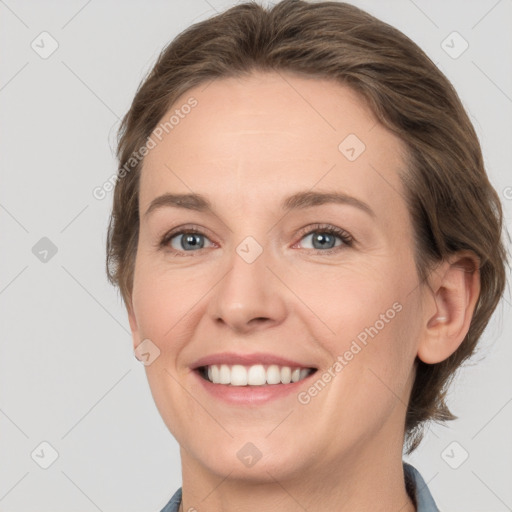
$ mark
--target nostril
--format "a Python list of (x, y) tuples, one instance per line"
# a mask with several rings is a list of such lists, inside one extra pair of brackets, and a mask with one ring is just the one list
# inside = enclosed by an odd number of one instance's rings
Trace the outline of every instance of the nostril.
[(263, 323), (270, 320), (269, 318), (265, 317), (257, 317), (253, 319), (249, 322), (258, 323)]

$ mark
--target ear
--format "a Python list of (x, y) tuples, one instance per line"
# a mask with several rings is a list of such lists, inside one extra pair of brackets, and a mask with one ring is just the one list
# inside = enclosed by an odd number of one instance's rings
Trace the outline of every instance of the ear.
[(451, 256), (449, 260), (443, 261), (429, 279), (429, 283), (432, 305), (424, 308), (425, 312), (423, 331), (418, 348), (418, 358), (428, 364), (438, 363), (446, 359), (457, 350), (463, 341), (469, 329), (473, 314), (480, 292), (480, 274), (479, 269), (480, 261), (477, 255), (470, 251), (461, 251)]
[(131, 296), (127, 305), (127, 310), (130, 328), (132, 335), (133, 350), (135, 350), (140, 343), (140, 339), (138, 326), (134, 311), (133, 304), (133, 300)]

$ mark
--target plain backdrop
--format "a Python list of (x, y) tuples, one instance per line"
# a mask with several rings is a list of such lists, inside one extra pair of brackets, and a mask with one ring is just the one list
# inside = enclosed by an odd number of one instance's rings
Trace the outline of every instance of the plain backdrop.
[[(112, 194), (100, 201), (93, 196), (92, 189), (103, 184), (117, 169), (114, 154), (116, 130), (140, 82), (164, 46), (185, 28), (236, 3), (218, 0), (154, 1), (73, 0), (63, 1), (0, 0), (0, 334), (0, 512), (126, 512), (159, 511), (181, 483), (178, 446), (163, 423), (151, 397), (142, 365), (134, 358), (127, 317), (117, 291), (107, 283), (104, 267), (106, 230)], [(433, 425), (419, 449), (408, 459), (419, 469), (443, 512), (504, 512), (512, 509), (512, 325), (509, 289), (484, 335), (479, 353), (457, 376), (448, 403), (459, 419), (445, 426)], [(483, 148), (489, 177), (502, 199), (508, 226), (512, 209), (512, 1), (353, 0), (356, 4), (400, 29), (420, 45), (454, 84), (476, 127)]]

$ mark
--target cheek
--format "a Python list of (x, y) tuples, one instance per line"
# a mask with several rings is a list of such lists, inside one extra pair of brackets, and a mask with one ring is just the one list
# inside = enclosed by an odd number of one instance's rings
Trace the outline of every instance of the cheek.
[(147, 261), (140, 260), (136, 267), (134, 279), (133, 304), (140, 335), (152, 339), (155, 343), (160, 344), (165, 340), (173, 339), (194, 312), (204, 294), (202, 281), (202, 277), (198, 275), (191, 280), (189, 274), (178, 271), (173, 272)]
[[(377, 322), (378, 331), (382, 330), (384, 320), (386, 325), (395, 318), (399, 306), (394, 303), (401, 303), (400, 287), (394, 278), (395, 270), (391, 268), (372, 268), (368, 266), (361, 268), (337, 267), (332, 266), (316, 272), (308, 272), (301, 280), (296, 282), (296, 288), (314, 313), (321, 319), (334, 339), (351, 339), (356, 337), (361, 333), (363, 339), (365, 330)], [(386, 315), (382, 321), (381, 315)]]
[(152, 263), (141, 259), (135, 270), (133, 294), (133, 304), (138, 326), (140, 339), (150, 339), (160, 350), (159, 356), (149, 365), (145, 367), (146, 375), (153, 398), (164, 421), (176, 439), (184, 439), (188, 428), (194, 424), (194, 419), (188, 415), (196, 409), (186, 407), (189, 396), (177, 381), (177, 360), (181, 352), (189, 341), (192, 334), (189, 326), (195, 324), (200, 299), (203, 295), (200, 281), (186, 279), (178, 272), (171, 273)]
[(344, 325), (340, 322), (336, 340), (329, 342), (329, 351), (339, 364), (335, 370), (336, 375), (327, 386), (329, 390), (315, 403), (315, 415), (329, 414), (333, 416), (330, 435), (335, 436), (342, 430), (354, 442), (359, 435), (372, 438), (380, 427), (385, 424), (391, 415), (405, 413), (413, 377), (414, 353), (414, 333), (411, 328), (414, 323), (411, 319), (409, 310), (402, 303), (394, 302), (389, 309), (387, 302), (383, 301), (384, 307), (362, 313), (356, 307), (357, 317), (348, 317)]
[(348, 271), (338, 278), (326, 276), (321, 290), (310, 287), (307, 299), (313, 304), (326, 328), (317, 329), (317, 333), (324, 332), (321, 343), (331, 356), (333, 363), (341, 358), (343, 378), (338, 380), (343, 392), (352, 393), (355, 388), (361, 399), (365, 396), (367, 401), (371, 395), (383, 398), (406, 392), (406, 385), (413, 367), (417, 344), (420, 313), (415, 292), (411, 294), (416, 282), (414, 266), (400, 267), (391, 264), (386, 268), (382, 267), (369, 271)]

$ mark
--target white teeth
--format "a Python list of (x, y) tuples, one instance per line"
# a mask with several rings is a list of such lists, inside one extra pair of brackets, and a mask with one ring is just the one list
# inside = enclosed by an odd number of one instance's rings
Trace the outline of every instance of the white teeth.
[(267, 377), (265, 369), (262, 365), (255, 365), (250, 367), (247, 373), (247, 385), (262, 385), (266, 384), (266, 377)]
[(258, 364), (247, 367), (242, 365), (231, 365), (223, 364), (221, 365), (212, 365), (207, 367), (207, 372), (208, 380), (215, 384), (220, 384), (236, 386), (257, 386), (294, 383), (304, 379), (310, 375), (313, 370), (306, 368), (293, 368), (286, 366), (270, 365), (266, 368), (263, 364)]
[(266, 380), (268, 384), (277, 384), (281, 383), (281, 372), (278, 366), (276, 365), (272, 365), (268, 367), (267, 372)]
[(240, 365), (233, 365), (231, 372), (231, 381), (230, 383), (234, 386), (243, 386), (247, 385), (247, 371), (244, 366)]
[(211, 374), (211, 378), (212, 382), (217, 383), (221, 382), (220, 381), (219, 376), (219, 370), (218, 366), (214, 365), (213, 364)]
[(226, 365), (221, 365), (220, 367), (219, 382), (221, 384), (229, 384), (231, 380), (231, 372), (228, 366)]
[(309, 371), (308, 369), (301, 369), (300, 372), (299, 376), (299, 380), (302, 380), (308, 376), (310, 372)]
[(283, 384), (287, 384), (291, 382), (291, 368), (289, 367), (282, 367), (281, 370), (280, 375), (281, 373), (281, 381)]

